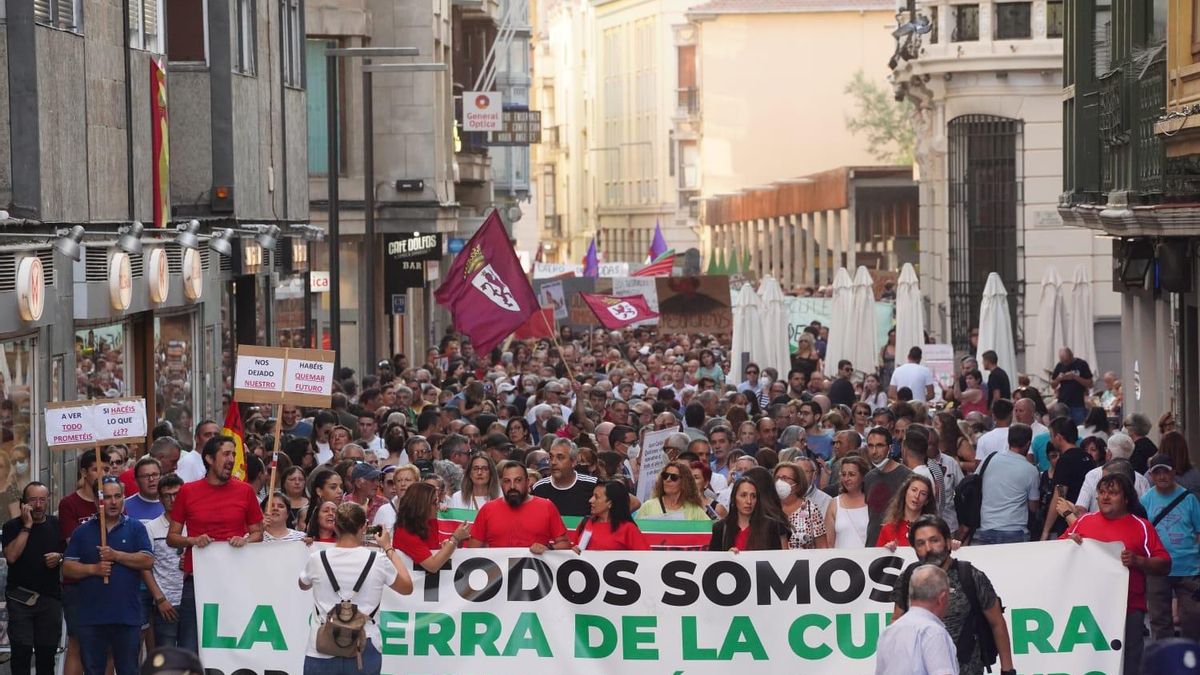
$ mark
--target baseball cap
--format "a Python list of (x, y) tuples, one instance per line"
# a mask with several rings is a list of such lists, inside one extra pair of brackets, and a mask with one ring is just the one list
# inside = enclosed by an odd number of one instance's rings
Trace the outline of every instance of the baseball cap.
[(172, 647), (162, 647), (152, 651), (147, 657), (140, 670), (141, 675), (204, 675), (205, 671), (197, 655), (184, 649)]
[(536, 465), (537, 471), (545, 471), (550, 469), (550, 463), (549, 459), (539, 459)]
[(1174, 464), (1170, 456), (1161, 453), (1152, 457), (1148, 464), (1149, 467), (1147, 473), (1152, 473), (1158, 469), (1163, 468), (1174, 471)]
[(379, 470), (367, 463), (361, 461), (356, 463), (351, 472), (351, 480), (363, 479), (374, 480), (378, 479), (382, 474)]
[(511, 382), (506, 381), (499, 385), (498, 390), (501, 393), (505, 393), (513, 391), (515, 389), (515, 385)]
[(1193, 675), (1199, 671), (1200, 657), (1200, 644), (1185, 638), (1168, 638), (1154, 643), (1146, 647), (1142, 663), (1142, 672), (1153, 673), (1157, 675)]
[(483, 448), (502, 448), (506, 446), (510, 446), (511, 442), (505, 434), (498, 432), (494, 432), (488, 434), (485, 438), (483, 444)]

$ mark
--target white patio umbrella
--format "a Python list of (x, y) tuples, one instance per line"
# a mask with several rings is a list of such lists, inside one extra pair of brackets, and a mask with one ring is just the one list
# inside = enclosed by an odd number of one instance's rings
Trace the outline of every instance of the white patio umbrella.
[(1016, 370), (1015, 345), (1006, 291), (998, 273), (992, 272), (988, 277), (983, 294), (980, 312), (978, 351), (979, 355), (991, 349), (997, 353), (998, 366), (1014, 377)]
[(1066, 343), (1072, 350), (1076, 358), (1086, 361), (1093, 370), (1097, 368), (1094, 335), (1094, 297), (1089, 273), (1085, 265), (1078, 265), (1074, 271), (1069, 304), (1070, 314)]
[(1029, 374), (1048, 383), (1050, 378), (1046, 371), (1052, 371), (1057, 362), (1057, 350), (1067, 343), (1066, 299), (1063, 292), (1063, 283), (1055, 267), (1049, 265), (1043, 275), (1038, 312), (1035, 322), (1034, 345), (1026, 350), (1026, 369)]
[(774, 367), (778, 372), (780, 378), (786, 378), (790, 367), (789, 332), (789, 317), (785, 298), (778, 282), (774, 277), (767, 275), (762, 280), (759, 289), (761, 307), (763, 354), (755, 357), (761, 367)]
[(879, 346), (877, 342), (877, 331), (875, 315), (875, 303), (873, 279), (865, 267), (859, 266), (853, 279), (853, 295), (850, 324), (852, 331), (846, 342), (844, 358), (851, 360), (856, 371), (872, 372), (876, 370), (879, 357)]
[(730, 371), (726, 380), (732, 384), (739, 384), (742, 380), (745, 365), (762, 353), (762, 332), (760, 304), (758, 296), (750, 283), (744, 283), (739, 290), (733, 303), (733, 315), (734, 321), (732, 347), (730, 358)]
[(831, 316), (824, 366), (825, 373), (831, 377), (836, 376), (836, 365), (839, 360), (846, 357), (847, 345), (850, 341), (854, 332), (852, 320), (853, 293), (852, 280), (848, 271), (844, 267), (838, 269), (834, 276)]
[(896, 300), (896, 339), (895, 352), (897, 361), (903, 363), (911, 347), (924, 345), (925, 323), (923, 302), (921, 296), (918, 278), (911, 264), (904, 263), (898, 280)]

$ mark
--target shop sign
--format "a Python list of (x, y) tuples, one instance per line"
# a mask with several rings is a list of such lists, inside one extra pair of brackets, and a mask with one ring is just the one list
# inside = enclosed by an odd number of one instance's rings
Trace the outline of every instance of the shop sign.
[(108, 281), (110, 301), (112, 308), (119, 311), (127, 310), (130, 306), (132, 299), (132, 272), (130, 259), (128, 253), (117, 251), (111, 254), (108, 267)]
[(45, 292), (43, 270), (43, 264), (38, 256), (28, 256), (21, 259), (18, 265), (16, 282), (17, 288), (19, 315), (23, 321), (36, 321), (41, 318), (44, 308)]
[(194, 249), (185, 249), (183, 253), (182, 266), (183, 289), (185, 297), (189, 300), (199, 300), (203, 293), (203, 271), (200, 253)]
[(442, 234), (438, 233), (430, 233), (412, 232), (386, 237), (385, 242), (387, 256), (389, 260), (406, 260), (433, 261), (440, 260), (443, 251)]
[(314, 407), (329, 407), (335, 374), (334, 369), (335, 352), (320, 350), (238, 345), (234, 382), (235, 398), (240, 402), (251, 402), (300, 405)]
[(499, 131), (503, 129), (502, 108), (502, 97), (500, 93), (494, 92), (463, 92), (463, 110), (462, 129), (467, 132), (490, 131)]
[(152, 303), (161, 303), (166, 302), (169, 292), (169, 284), (170, 280), (166, 253), (164, 249), (160, 247), (148, 249), (146, 274)]
[(456, 254), (462, 251), (466, 243), (466, 239), (462, 238), (450, 238), (448, 241), (448, 252), (451, 254)]
[(44, 414), (47, 445), (52, 449), (59, 450), (88, 447), (116, 441), (131, 442), (143, 441), (147, 434), (147, 416), (145, 399), (138, 397), (111, 399), (46, 403)]
[(329, 271), (312, 271), (310, 274), (310, 291), (313, 293), (328, 293), (331, 289), (331, 280)]

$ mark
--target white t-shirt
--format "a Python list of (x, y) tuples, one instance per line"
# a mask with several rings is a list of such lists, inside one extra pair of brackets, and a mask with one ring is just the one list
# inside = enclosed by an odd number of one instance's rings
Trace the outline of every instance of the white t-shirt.
[(1008, 450), (1008, 427), (998, 427), (983, 434), (976, 442), (976, 460), (981, 466), (983, 461), (989, 456), (994, 453)]
[(387, 460), (390, 455), (390, 453), (382, 437), (376, 435), (374, 439), (369, 443), (361, 440), (359, 444), (364, 446), (364, 450), (369, 450), (374, 452), (381, 462)]
[[(180, 606), (185, 574), (180, 568), (180, 551), (167, 545), (166, 538), (171, 524), (166, 513), (155, 519), (142, 521), (151, 541), (154, 558), (152, 573), (163, 594), (173, 606)], [(186, 528), (183, 532), (186, 537)]]
[(391, 530), (395, 528), (396, 512), (391, 499), (377, 510), (376, 514), (372, 521), (372, 526), (382, 526), (387, 530)]
[(465, 497), (461, 490), (453, 494), (450, 500), (449, 508), (454, 509), (462, 509), (479, 510), (485, 504), (491, 500), (484, 497), (477, 496)]
[(909, 362), (897, 367), (892, 375), (889, 386), (894, 386), (898, 392), (902, 387), (907, 387), (911, 390), (914, 401), (927, 402), (927, 387), (934, 385), (934, 378), (929, 368), (920, 364)]
[[(315, 644), (317, 631), (334, 605), (343, 600), (352, 600), (364, 614), (371, 615), (379, 605), (385, 588), (396, 581), (397, 571), (389, 560), (379, 551), (364, 547), (348, 548), (329, 547), (324, 550), (341, 591), (335, 594), (321, 559), (322, 550), (312, 553), (299, 578), (300, 582), (311, 586), (316, 613), (311, 617), (306, 656), (325, 659), (334, 657), (317, 652)], [(376, 621), (368, 621), (365, 628), (367, 637), (378, 649), (383, 645)], [(357, 594), (353, 594), (353, 587), (363, 570), (372, 551), (376, 554), (371, 570)]]
[[(1099, 481), (1103, 476), (1103, 467), (1095, 467), (1086, 474), (1076, 501), (1076, 506), (1083, 507), (1089, 512), (1098, 511), (1098, 503), (1096, 497), (1096, 490)], [(1142, 474), (1135, 471), (1134, 487), (1139, 498), (1152, 489), (1152, 483)]]
[(329, 444), (327, 443), (316, 442), (315, 444), (317, 448), (317, 461), (318, 465), (326, 464), (333, 458), (333, 453)]
[(177, 464), (176, 473), (185, 483), (197, 481), (203, 479), (207, 472), (200, 450), (194, 450), (183, 454)]

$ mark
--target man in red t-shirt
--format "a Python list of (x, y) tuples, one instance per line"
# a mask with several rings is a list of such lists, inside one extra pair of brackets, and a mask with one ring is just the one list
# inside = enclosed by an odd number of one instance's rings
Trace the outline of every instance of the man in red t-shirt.
[(170, 515), (171, 523), (167, 538), (168, 547), (187, 548), (183, 559), (184, 585), (179, 612), (179, 647), (195, 652), (198, 648), (198, 641), (192, 556), (192, 547), (202, 548), (215, 541), (224, 541), (234, 548), (239, 548), (250, 542), (258, 542), (263, 540), (263, 515), (253, 488), (248, 484), (232, 477), (235, 454), (235, 440), (228, 436), (214, 436), (208, 440), (201, 451), (207, 472), (204, 479), (185, 484), (178, 494)]
[(1084, 538), (1107, 542), (1121, 542), (1125, 547), (1121, 554), (1121, 563), (1130, 569), (1123, 653), (1125, 675), (1140, 675), (1144, 644), (1143, 629), (1147, 607), (1145, 593), (1146, 574), (1165, 576), (1170, 572), (1171, 560), (1154, 527), (1146, 520), (1131, 513), (1130, 508), (1139, 501), (1132, 481), (1122, 474), (1114, 473), (1101, 478), (1096, 489), (1099, 511), (1086, 514), (1078, 518), (1060, 538), (1070, 538), (1080, 544)]
[(468, 546), (497, 548), (510, 547), (528, 547), (533, 554), (540, 554), (550, 548), (561, 549), (571, 548), (566, 529), (558, 509), (547, 499), (530, 495), (527, 470), (518, 462), (507, 460), (498, 465), (504, 499), (491, 500), (481, 508), (472, 526)]

